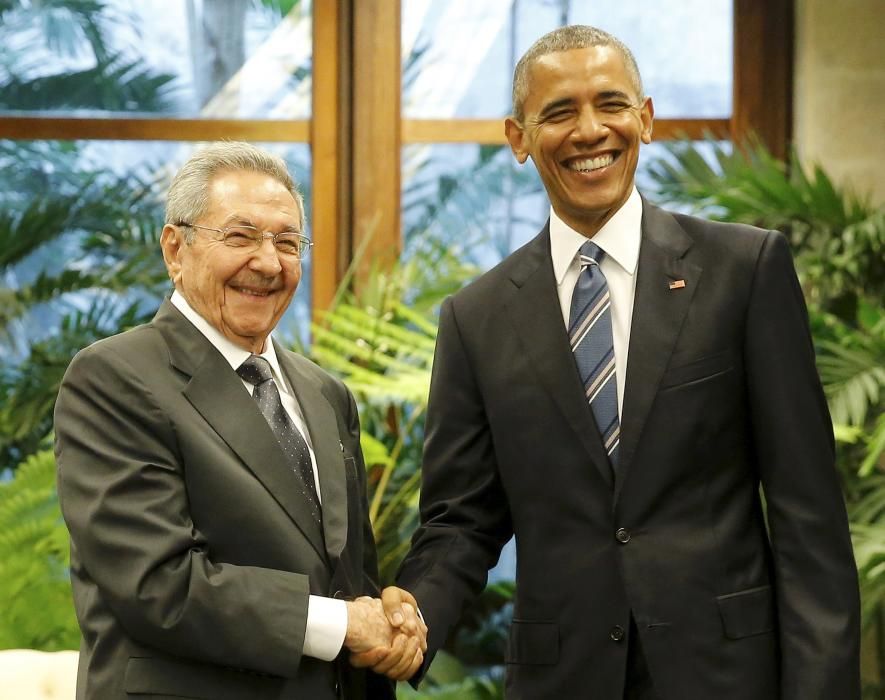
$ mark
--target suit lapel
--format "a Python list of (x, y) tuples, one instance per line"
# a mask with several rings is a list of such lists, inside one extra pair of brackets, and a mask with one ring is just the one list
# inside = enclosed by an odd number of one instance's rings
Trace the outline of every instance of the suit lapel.
[(305, 419), (316, 458), (322, 504), (323, 526), (325, 547), (330, 559), (338, 559), (346, 544), (347, 530), (347, 503), (346, 478), (342, 444), (338, 438), (339, 432), (335, 411), (316, 381), (301, 371), (289, 353), (277, 347), (277, 356), (295, 394)]
[(560, 307), (549, 249), (549, 225), (524, 249), (510, 277), (518, 289), (508, 306), (508, 312), (519, 336), (543, 385), (563, 415), (567, 424), (575, 431), (588, 453), (599, 474), (609, 488), (613, 487), (611, 468), (590, 408), (584, 396), (575, 362), (569, 346)]
[[(630, 467), (659, 383), (668, 363), (702, 272), (701, 268), (683, 259), (693, 242), (672, 215), (644, 201), (642, 224), (642, 240), (639, 258), (627, 367), (615, 496), (617, 500)], [(671, 289), (670, 282), (684, 280), (684, 286)]]
[(167, 300), (163, 304), (153, 322), (164, 336), (170, 351), (172, 366), (191, 377), (182, 393), (206, 421), (237, 455), (280, 505), (315, 548), (321, 557), (325, 557), (321, 529), (309, 515), (309, 505), (301, 491), (273, 433), (239, 378), (223, 357), (201, 333)]

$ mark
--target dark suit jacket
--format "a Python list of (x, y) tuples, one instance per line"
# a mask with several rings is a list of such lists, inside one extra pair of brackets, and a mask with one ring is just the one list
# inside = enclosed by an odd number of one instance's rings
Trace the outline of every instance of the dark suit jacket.
[(270, 428), (234, 370), (204, 336), (166, 300), (151, 323), (90, 346), (75, 357), (63, 379), (55, 414), (59, 498), (72, 541), (72, 580), (75, 605), (83, 636), (77, 698), (107, 700), (134, 696), (220, 699), (311, 699), (393, 697), (392, 685), (371, 674), (352, 671), (346, 662), (325, 663), (302, 655), (309, 594), (341, 598), (378, 593), (375, 551), (367, 511), (358, 417), (354, 401), (346, 387), (304, 358), (276, 346), (277, 355), (304, 412), (315, 451), (323, 501), (323, 532), (309, 516), (304, 498)]
[[(620, 467), (612, 475), (568, 345), (553, 274), (548, 229), (443, 305), (427, 416), (420, 526), (397, 582), (414, 593), (430, 629), (430, 653), (439, 648), (466, 603), (481, 590), (503, 544), (515, 533), (517, 550), (517, 592), (506, 660), (508, 698), (622, 700), (630, 616), (634, 617), (656, 691), (662, 700), (851, 700), (859, 697), (859, 609), (857, 579), (834, 456), (831, 423), (817, 375), (804, 304), (785, 239), (778, 233), (671, 214), (645, 203), (621, 428)], [(669, 289), (674, 280), (684, 280), (685, 288)]]

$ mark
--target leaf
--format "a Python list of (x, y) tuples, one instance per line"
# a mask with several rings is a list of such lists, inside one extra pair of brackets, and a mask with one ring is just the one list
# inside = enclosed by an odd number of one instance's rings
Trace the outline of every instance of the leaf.
[(5, 602), (0, 608), (0, 648), (31, 648), (49, 650), (78, 648), (80, 634), (74, 614), (67, 568), (69, 545), (67, 532), (62, 522), (55, 489), (55, 463), (51, 450), (46, 450), (33, 456), (19, 466), (13, 479), (0, 485), (0, 598)]
[[(866, 477), (872, 474), (877, 465), (879, 465), (883, 454), (885, 454), (885, 413), (880, 414), (873, 432), (869, 437), (867, 449), (867, 454), (858, 471), (860, 477)], [(882, 465), (884, 470), (885, 465)]]

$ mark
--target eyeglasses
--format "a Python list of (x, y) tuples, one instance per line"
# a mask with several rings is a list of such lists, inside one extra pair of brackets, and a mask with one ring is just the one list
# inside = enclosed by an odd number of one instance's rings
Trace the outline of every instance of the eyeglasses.
[(220, 241), (227, 247), (248, 252), (258, 251), (266, 237), (272, 239), (275, 248), (278, 253), (283, 255), (304, 258), (313, 244), (311, 240), (302, 234), (286, 231), (274, 234), (268, 231), (262, 232), (252, 226), (238, 224), (220, 229), (192, 224), (185, 222), (178, 222), (178, 226), (210, 231), (220, 234)]

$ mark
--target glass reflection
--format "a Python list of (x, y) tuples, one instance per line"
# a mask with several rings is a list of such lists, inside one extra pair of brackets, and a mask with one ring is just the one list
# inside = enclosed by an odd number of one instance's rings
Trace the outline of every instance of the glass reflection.
[[(151, 317), (163, 296), (171, 291), (158, 245), (163, 223), (165, 193), (175, 172), (198, 144), (171, 142), (80, 141), (0, 141), (0, 240), (4, 241), (0, 285), (0, 363), (17, 362), (34, 343), (63, 342), (81, 325), (87, 332), (76, 337), (90, 341)], [(291, 305), (278, 326), (279, 337), (285, 341), (307, 336), (310, 317), (312, 267), (310, 256), (304, 261), (302, 281)], [(276, 144), (260, 144), (283, 157), (301, 188), (310, 215), (309, 147), (305, 144)], [(71, 341), (70, 353), (88, 343)]]
[(305, 118), (310, 115), (311, 4), (309, 0), (228, 0), (224, 2), (196, 2), (192, 0), (95, 0), (87, 4), (73, 0), (59, 0), (44, 8), (44, 3), (16, 3), (2, 11), (0, 26), (0, 112), (43, 113), (83, 116), (112, 116), (120, 113), (177, 117), (264, 119)]
[(509, 114), (512, 71), (518, 59), (539, 36), (557, 27), (571, 23), (592, 24), (616, 35), (635, 53), (648, 94), (654, 98), (657, 117), (728, 117), (731, 113), (732, 73), (732, 0), (662, 0), (653, 4), (642, 0), (624, 0), (619, 3), (596, 3), (565, 0), (412, 0), (403, 3), (403, 106), (405, 118), (491, 118)]

